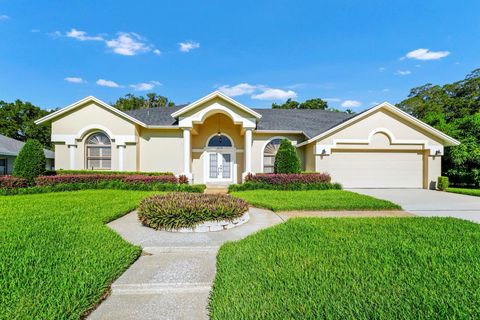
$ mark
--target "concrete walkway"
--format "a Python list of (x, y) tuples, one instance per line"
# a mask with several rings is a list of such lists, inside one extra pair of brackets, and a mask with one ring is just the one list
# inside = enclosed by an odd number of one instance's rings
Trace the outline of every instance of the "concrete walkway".
[(368, 195), (378, 198), (388, 200), (398, 204), (406, 211), (416, 215), (430, 217), (434, 216), (439, 217), (451, 217), (463, 219), (478, 223), (480, 223), (480, 197), (471, 196), (451, 193), (431, 190), (417, 189), (351, 189), (350, 191)]
[(143, 248), (144, 254), (118, 279), (113, 283), (111, 295), (90, 315), (88, 319), (113, 319), (117, 320), (146, 319), (208, 319), (207, 307), (209, 294), (215, 276), (216, 256), (218, 249), (223, 243), (241, 239), (257, 231), (284, 221), (271, 211), (251, 208), (250, 213), (251, 218), (249, 222), (233, 229), (216, 232), (202, 233), (174, 233), (163, 231), (156, 231), (150, 228), (142, 226), (137, 219), (136, 213), (131, 213), (109, 224), (111, 228), (117, 232), (126, 240)]

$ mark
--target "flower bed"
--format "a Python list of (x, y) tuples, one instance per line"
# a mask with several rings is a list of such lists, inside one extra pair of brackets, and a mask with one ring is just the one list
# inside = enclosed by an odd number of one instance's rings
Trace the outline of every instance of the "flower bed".
[(229, 186), (229, 192), (251, 190), (261, 189), (272, 190), (330, 190), (334, 189), (338, 190), (343, 188), (340, 183), (331, 183), (331, 176), (327, 173), (303, 173), (301, 174), (257, 174), (255, 175), (251, 174), (247, 175), (245, 183)]
[(79, 175), (68, 175), (46, 176), (40, 176), (35, 179), (35, 185), (40, 186), (50, 186), (59, 184), (76, 183), (96, 183), (104, 181), (111, 181), (115, 180), (120, 181), (127, 183), (145, 184), (156, 183), (168, 183), (177, 184), (178, 180), (174, 175), (157, 176), (134, 175), (118, 174), (107, 175), (97, 174), (81, 174)]
[(279, 184), (302, 183), (327, 183), (331, 182), (331, 176), (327, 173), (315, 173), (293, 174), (264, 174), (260, 173), (255, 175), (251, 174), (247, 175), (246, 180), (250, 182), (259, 182), (271, 184)]
[(234, 222), (240, 220), (234, 220), (243, 217), (247, 213), (249, 206), (244, 200), (234, 198), (228, 195), (214, 194), (172, 193), (168, 193), (163, 195), (154, 195), (143, 200), (140, 205), (138, 211), (139, 220), (145, 225), (154, 229), (161, 230), (185, 230), (186, 228), (193, 229), (201, 223), (213, 221), (220, 221), (224, 220)]
[(157, 176), (161, 176), (168, 175), (172, 176), (175, 175), (171, 172), (151, 172), (123, 171), (101, 170), (51, 170), (47, 171), (45, 175), (53, 176), (58, 175), (90, 175), (94, 174), (109, 175), (116, 175), (120, 174), (125, 175), (134, 175)]

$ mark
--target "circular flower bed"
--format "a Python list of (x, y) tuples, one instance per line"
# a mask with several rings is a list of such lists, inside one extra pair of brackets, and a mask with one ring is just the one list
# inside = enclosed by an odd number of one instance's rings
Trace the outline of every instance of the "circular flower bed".
[(248, 204), (243, 200), (232, 197), (228, 195), (214, 194), (178, 193), (168, 193), (163, 195), (155, 195), (144, 199), (140, 204), (138, 211), (138, 216), (143, 225), (159, 230), (197, 231), (197, 232), (222, 230), (248, 221)]

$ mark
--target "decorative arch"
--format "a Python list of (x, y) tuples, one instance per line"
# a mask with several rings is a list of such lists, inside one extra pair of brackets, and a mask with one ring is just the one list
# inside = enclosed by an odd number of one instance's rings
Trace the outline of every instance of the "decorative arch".
[(75, 137), (76, 139), (81, 140), (87, 135), (92, 133), (93, 132), (101, 131), (103, 132), (108, 136), (110, 140), (114, 140), (114, 136), (112, 132), (106, 127), (102, 125), (94, 124), (93, 125), (89, 125), (84, 127), (78, 131)]
[(96, 131), (85, 137), (85, 163), (86, 169), (97, 170), (111, 170), (112, 154), (111, 138), (104, 132), (100, 131)]
[[(216, 148), (220, 147), (227, 148), (234, 148), (234, 140), (229, 135), (225, 133), (221, 133), (220, 136), (216, 133), (210, 136), (209, 136), (206, 142), (206, 147), (209, 148)], [(218, 143), (220, 139), (218, 138), (222, 137), (221, 141), (222, 142)], [(216, 143), (220, 145), (213, 145), (214, 144), (215, 144)], [(224, 144), (226, 145), (221, 145)], [(212, 145), (211, 144), (212, 141)]]
[(278, 151), (279, 146), (282, 140), (286, 139), (290, 140), (285, 137), (281, 136), (277, 136), (269, 139), (264, 145), (262, 149), (262, 156), (261, 160), (262, 170), (263, 173), (273, 173), (274, 171), (274, 164), (276, 155)]

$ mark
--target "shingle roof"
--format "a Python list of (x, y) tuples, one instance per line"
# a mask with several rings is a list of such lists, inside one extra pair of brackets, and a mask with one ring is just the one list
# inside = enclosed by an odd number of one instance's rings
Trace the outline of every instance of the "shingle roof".
[[(24, 145), (25, 143), (21, 141), (7, 137), (3, 135), (0, 135), (0, 155), (17, 156), (20, 151)], [(44, 149), (45, 158), (54, 159), (54, 152), (50, 150)]]
[[(300, 131), (304, 132), (307, 138), (311, 138), (334, 127), (350, 118), (354, 116), (350, 114), (322, 110), (302, 109), (252, 109), (262, 115), (257, 126), (257, 130), (277, 130)], [(179, 105), (179, 106), (160, 108), (141, 109), (126, 111), (127, 114), (139, 120), (148, 125), (167, 126), (174, 126), (178, 124), (176, 119), (172, 118), (171, 114), (183, 108), (186, 105)]]

